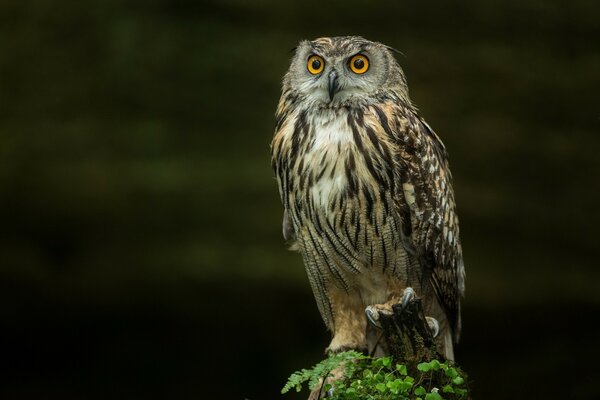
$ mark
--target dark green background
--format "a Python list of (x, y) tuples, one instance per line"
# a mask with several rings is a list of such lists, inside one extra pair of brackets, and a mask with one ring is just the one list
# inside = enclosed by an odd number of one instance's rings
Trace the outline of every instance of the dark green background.
[(313, 301), (299, 255), (286, 251), (280, 233), (282, 211), (270, 166), (269, 146), (281, 78), (287, 68), (291, 49), (300, 39), (331, 35), (359, 34), (400, 49), (413, 100), (449, 149), (460, 216), (467, 277), (463, 340), (457, 350), (458, 360), (471, 375), (476, 399), (558, 398), (588, 399), (600, 397), (597, 330), (593, 330), (600, 311), (598, 241), (600, 38), (600, 3), (592, 0), (562, 1), (300, 1), (116, 1), (0, 0), (0, 397), (8, 399), (276, 399), (288, 373), (319, 361), (328, 338)]

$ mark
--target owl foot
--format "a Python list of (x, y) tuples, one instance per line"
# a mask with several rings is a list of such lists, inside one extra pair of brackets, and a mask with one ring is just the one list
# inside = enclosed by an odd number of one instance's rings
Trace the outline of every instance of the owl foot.
[(381, 325), (379, 321), (381, 313), (386, 316), (390, 316), (394, 314), (393, 306), (400, 303), (403, 311), (409, 303), (416, 297), (416, 293), (411, 287), (407, 287), (404, 291), (400, 301), (397, 300), (397, 298), (391, 300), (385, 303), (373, 305), (366, 307), (365, 312), (367, 316), (369, 322), (376, 327), (381, 328)]
[[(400, 303), (401, 310), (405, 310), (408, 305), (416, 298), (416, 294), (413, 288), (406, 287), (400, 300), (401, 301), (393, 300), (383, 304), (378, 304), (366, 307), (365, 311), (368, 321), (377, 328), (382, 328), (380, 320), (381, 316), (390, 316), (394, 314), (393, 306)], [(434, 339), (439, 335), (440, 327), (439, 322), (433, 317), (426, 316), (425, 318), (429, 329)]]

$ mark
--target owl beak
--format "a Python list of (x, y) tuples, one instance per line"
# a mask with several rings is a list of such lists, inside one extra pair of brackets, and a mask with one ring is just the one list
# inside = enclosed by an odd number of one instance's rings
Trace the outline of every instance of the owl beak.
[(328, 88), (330, 101), (332, 101), (335, 95), (338, 91), (339, 89), (337, 72), (334, 70), (335, 71), (331, 71), (329, 75)]

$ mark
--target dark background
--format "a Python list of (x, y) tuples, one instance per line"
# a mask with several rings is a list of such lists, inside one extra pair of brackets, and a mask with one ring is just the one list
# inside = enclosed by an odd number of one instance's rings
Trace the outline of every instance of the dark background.
[(281, 78), (287, 68), (291, 49), (300, 39), (356, 33), (399, 49), (413, 99), (425, 117), (443, 139), (451, 156), (467, 272), (467, 296), (464, 306), (464, 336), (457, 350), (458, 361), (471, 376), (476, 399), (591, 399), (600, 397), (597, 323), (600, 312), (598, 238), (600, 39), (600, 3), (592, 0), (560, 1), (515, 0), (342, 2), (218, 1), (94, 1), (0, 0), (0, 396), (4, 399), (275, 399), (290, 372), (317, 363), (328, 340), (308, 286), (300, 256), (285, 250), (280, 231), (282, 211), (270, 166), (269, 146)]

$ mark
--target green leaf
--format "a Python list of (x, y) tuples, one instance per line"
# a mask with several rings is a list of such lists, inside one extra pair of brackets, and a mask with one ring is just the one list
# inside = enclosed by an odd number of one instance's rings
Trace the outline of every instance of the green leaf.
[(399, 388), (399, 390), (403, 392), (404, 393), (408, 393), (409, 391), (412, 387), (412, 383), (410, 382), (403, 382)]
[(441, 367), (441, 363), (437, 360), (433, 359), (435, 360), (430, 361), (430, 365), (432, 370), (439, 370)]
[(441, 364), (439, 361), (434, 359), (433, 361), (421, 363), (417, 365), (418, 370), (422, 371), (423, 372), (427, 372), (431, 370), (438, 370), (442, 368), (443, 367), (441, 366), (446, 364)]
[(378, 383), (375, 387), (377, 390), (383, 393), (384, 392), (387, 390), (386, 384), (382, 383)]
[(288, 381), (281, 391), (282, 393), (286, 393), (294, 387), (297, 391), (301, 390), (302, 383), (310, 379), (310, 374), (308, 370), (303, 370), (293, 373), (288, 379)]
[(406, 365), (401, 364), (397, 364), (396, 366), (396, 370), (400, 373), (400, 375), (406, 376), (407, 374), (407, 369)]
[(458, 376), (456, 377), (451, 381), (456, 385), (462, 385), (464, 383), (464, 379), (462, 377)]
[(445, 371), (446, 376), (451, 377), (449, 378), (454, 378), (458, 376), (459, 375), (457, 370), (455, 370), (457, 369), (452, 367)]
[(400, 390), (400, 388), (403, 383), (403, 381), (399, 379), (396, 379), (392, 381), (388, 381), (386, 384), (387, 388), (389, 388), (391, 393), (396, 394), (398, 394)]
[(391, 365), (391, 358), (389, 357), (385, 357), (382, 359), (382, 363), (384, 367), (390, 367)]
[(302, 388), (302, 384), (308, 382), (309, 389), (313, 389), (320, 384), (321, 380), (327, 376), (331, 371), (337, 368), (342, 364), (346, 364), (346, 377), (351, 376), (355, 367), (354, 363), (359, 360), (363, 360), (369, 358), (358, 352), (354, 351), (348, 351), (335, 354), (331, 354), (324, 360), (318, 363), (311, 369), (303, 369), (300, 371), (294, 372), (288, 379), (288, 381), (281, 392), (286, 393), (294, 387), (299, 392)]
[(450, 385), (445, 385), (442, 389), (443, 392), (446, 393), (455, 393), (455, 392), (452, 386)]
[(431, 368), (430, 364), (428, 362), (418, 363), (417, 368), (418, 370), (424, 372), (428, 372)]
[(427, 393), (424, 387), (420, 386), (419, 386), (414, 390), (414, 394), (419, 396), (424, 395)]
[(440, 394), (435, 391), (433, 391), (431, 392), (426, 394), (425, 399), (426, 400), (442, 400), (442, 398)]

